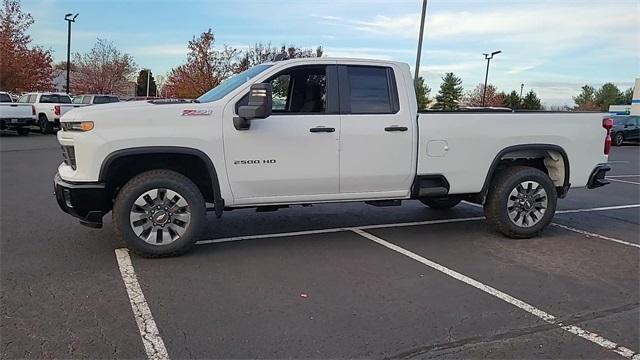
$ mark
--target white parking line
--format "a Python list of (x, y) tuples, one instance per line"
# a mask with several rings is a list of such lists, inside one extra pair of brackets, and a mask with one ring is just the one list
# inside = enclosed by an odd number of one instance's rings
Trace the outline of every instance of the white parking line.
[(610, 210), (615, 210), (635, 208), (639, 208), (640, 204), (632, 204), (630, 205), (623, 205), (615, 206), (601, 207), (581, 209), (577, 209), (561, 210), (556, 211), (556, 214), (579, 213), (584, 212), (607, 211)]
[(133, 312), (145, 350), (148, 359), (160, 360), (169, 358), (165, 345), (159, 333), (158, 329), (140, 286), (127, 249), (119, 248), (115, 252), (122, 278), (124, 282)]
[(467, 284), (517, 307), (537, 317), (550, 324), (555, 325), (562, 329), (578, 336), (604, 348), (614, 352), (626, 358), (635, 360), (640, 358), (639, 354), (628, 348), (619, 345), (595, 333), (583, 329), (574, 325), (565, 325), (554, 316), (525, 302), (494, 288), (448, 268), (403, 248), (359, 229), (351, 229), (357, 234), (419, 262), (427, 266), (443, 273), (455, 279)]
[(634, 177), (640, 177), (640, 175), (632, 175), (628, 174), (626, 175), (609, 175), (605, 177), (608, 178), (617, 178)]
[(598, 234), (575, 228), (560, 224), (556, 223), (552, 223), (552, 225), (574, 232), (588, 236), (594, 237), (613, 242), (633, 247), (640, 248), (640, 244), (633, 243), (613, 238)]
[(625, 180), (616, 179), (609, 177), (607, 177), (606, 180), (617, 182), (631, 184), (640, 185), (640, 182), (637, 182)]

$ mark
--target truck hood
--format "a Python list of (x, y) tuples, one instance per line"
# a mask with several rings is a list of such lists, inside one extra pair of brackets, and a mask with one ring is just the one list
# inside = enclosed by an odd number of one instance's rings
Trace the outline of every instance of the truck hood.
[(158, 106), (145, 101), (132, 101), (130, 102), (122, 102), (87, 106), (75, 108), (62, 116), (61, 121), (68, 121), (91, 120), (97, 115), (102, 118), (101, 114), (115, 112), (125, 111), (139, 109), (143, 109)]

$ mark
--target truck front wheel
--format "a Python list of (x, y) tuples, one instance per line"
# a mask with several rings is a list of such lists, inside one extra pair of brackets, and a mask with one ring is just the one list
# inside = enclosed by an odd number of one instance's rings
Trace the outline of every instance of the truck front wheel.
[(492, 182), (484, 207), (487, 220), (496, 230), (511, 238), (529, 238), (537, 235), (550, 223), (556, 210), (557, 196), (555, 186), (547, 174), (533, 167), (517, 166), (506, 169), (498, 174)]
[(179, 173), (168, 170), (151, 170), (138, 175), (125, 184), (118, 194), (113, 209), (113, 220), (117, 236), (126, 243), (131, 250), (144, 257), (154, 257), (177, 256), (190, 250), (198, 239), (205, 224), (206, 218), (206, 207), (204, 199), (199, 189), (191, 180)]

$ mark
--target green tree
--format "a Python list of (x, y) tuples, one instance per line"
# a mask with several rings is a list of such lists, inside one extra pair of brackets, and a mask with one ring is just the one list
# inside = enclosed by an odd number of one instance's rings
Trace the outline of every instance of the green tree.
[(633, 97), (634, 87), (630, 87), (632, 88), (629, 88), (624, 92), (622, 100), (622, 104), (631, 104), (632, 102)]
[(415, 89), (418, 106), (418, 109), (421, 110), (428, 109), (430, 101), (429, 96), (431, 89), (426, 85), (423, 77), (419, 77), (417, 82), (415, 85)]
[(448, 110), (456, 110), (463, 93), (462, 80), (451, 72), (446, 74), (442, 79), (443, 81), (440, 87), (438, 95), (436, 97), (436, 103), (434, 106), (435, 109)]
[(147, 77), (150, 73), (149, 84), (149, 93), (148, 91), (149, 96), (157, 96), (157, 85), (152, 72), (142, 68), (139, 72), (136, 82), (136, 96), (147, 96)]
[(605, 83), (595, 94), (595, 103), (598, 107), (600, 111), (608, 111), (610, 105), (621, 104), (623, 101), (623, 95), (617, 86), (612, 83)]
[(542, 108), (541, 102), (534, 91), (530, 90), (525, 96), (522, 101), (522, 107), (523, 109), (532, 110), (541, 110)]
[(581, 89), (581, 93), (577, 96), (573, 98), (575, 105), (575, 110), (590, 111), (598, 109), (595, 99), (595, 90), (592, 86), (584, 85)]
[(517, 109), (521, 108), (522, 104), (520, 103), (522, 103), (521, 99), (516, 90), (514, 90), (503, 98), (503, 106), (513, 109)]

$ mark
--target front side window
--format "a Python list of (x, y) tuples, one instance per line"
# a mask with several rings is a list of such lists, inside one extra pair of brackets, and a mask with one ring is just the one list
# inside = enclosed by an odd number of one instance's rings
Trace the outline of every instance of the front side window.
[(392, 113), (393, 111), (391, 94), (387, 69), (382, 67), (352, 66), (348, 66), (347, 73), (349, 92), (348, 100), (350, 104), (350, 113), (356, 114), (377, 113)]
[(272, 65), (262, 64), (261, 65), (257, 65), (233, 76), (224, 81), (217, 86), (201, 96), (197, 100), (202, 103), (211, 102), (219, 100), (248, 81), (252, 78), (269, 68)]
[(73, 98), (72, 103), (75, 104), (81, 104), (82, 102), (83, 97), (81, 96), (77, 96)]
[(326, 97), (327, 91), (326, 70), (326, 66), (314, 66), (312, 67), (301, 67), (292, 69), (280, 74), (268, 81), (272, 85), (273, 93), (273, 113), (326, 113), (327, 105)]

